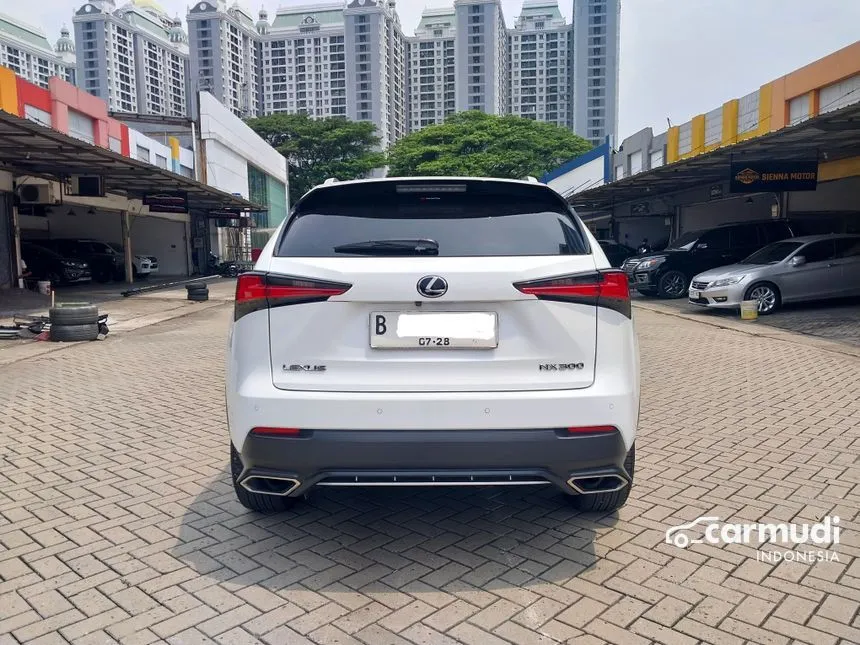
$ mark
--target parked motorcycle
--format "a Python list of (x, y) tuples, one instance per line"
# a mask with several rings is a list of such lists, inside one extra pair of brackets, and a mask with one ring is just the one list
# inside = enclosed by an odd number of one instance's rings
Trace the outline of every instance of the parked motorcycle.
[(215, 254), (210, 252), (208, 266), (210, 272), (215, 273), (223, 277), (237, 277), (241, 270), (239, 264), (234, 261), (221, 261)]

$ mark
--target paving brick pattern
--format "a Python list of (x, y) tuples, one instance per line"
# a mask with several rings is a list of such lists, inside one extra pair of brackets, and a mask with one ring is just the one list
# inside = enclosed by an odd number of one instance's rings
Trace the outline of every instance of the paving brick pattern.
[[(235, 501), (228, 477), (222, 377), (229, 307), (222, 305), (187, 317), (2, 366), (0, 382), (0, 643), (166, 643), (395, 645), (690, 644), (699, 643), (860, 644), (860, 539), (856, 530), (860, 500), (860, 360), (760, 338), (638, 309), (643, 368), (643, 398), (636, 485), (628, 505), (616, 514), (577, 514), (551, 489), (320, 490), (287, 514), (264, 516), (247, 512)], [(810, 521), (838, 513), (844, 527), (838, 562), (768, 564), (756, 561), (754, 547), (696, 545), (684, 550), (663, 543), (666, 527), (708, 514), (735, 521)]]
[[(860, 347), (860, 298), (848, 298), (836, 300), (790, 304), (773, 314), (759, 317), (755, 325), (767, 326), (839, 342), (855, 347)], [(731, 320), (739, 320), (739, 312), (704, 308), (691, 304), (684, 298), (672, 300), (650, 298), (635, 294), (636, 301), (653, 303), (710, 321)]]

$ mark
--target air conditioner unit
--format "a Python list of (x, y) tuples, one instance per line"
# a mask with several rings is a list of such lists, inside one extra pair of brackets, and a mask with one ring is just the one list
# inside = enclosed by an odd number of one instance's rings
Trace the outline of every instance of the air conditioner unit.
[(25, 184), (18, 187), (17, 191), (20, 204), (54, 204), (52, 186), (49, 184)]

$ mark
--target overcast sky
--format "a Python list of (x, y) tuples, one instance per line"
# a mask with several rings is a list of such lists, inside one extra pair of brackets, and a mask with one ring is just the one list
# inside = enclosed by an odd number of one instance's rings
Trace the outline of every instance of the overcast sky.
[[(667, 117), (676, 125), (721, 105), (726, 100), (744, 95), (763, 84), (857, 40), (860, 35), (860, 0), (661, 0), (622, 0), (620, 131), (621, 139), (649, 125), (658, 133), (665, 130)], [(73, 10), (81, 6), (84, 0), (0, 0), (0, 11), (42, 27), (54, 42), (63, 23), (70, 23)], [(451, 6), (454, 0), (397, 0), (398, 10), (405, 31), (411, 35), (425, 7)], [(269, 11), (271, 19), (278, 6), (313, 4), (313, 0), (241, 0), (255, 15), (262, 3)], [(163, 7), (172, 15), (184, 17), (192, 0), (160, 0)], [(522, 0), (502, 0), (509, 28), (520, 11)], [(573, 0), (559, 0), (564, 17), (571, 19)]]

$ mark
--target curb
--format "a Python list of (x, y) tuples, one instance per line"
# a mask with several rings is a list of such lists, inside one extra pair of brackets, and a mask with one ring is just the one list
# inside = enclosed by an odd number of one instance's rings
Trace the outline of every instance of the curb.
[(703, 324), (752, 336), (761, 337), (789, 343), (803, 345), (846, 356), (860, 358), (860, 347), (855, 347), (834, 341), (819, 338), (798, 332), (793, 332), (751, 322), (742, 323), (733, 320), (709, 319), (702, 316), (691, 315), (670, 307), (654, 303), (633, 302), (634, 307)]

